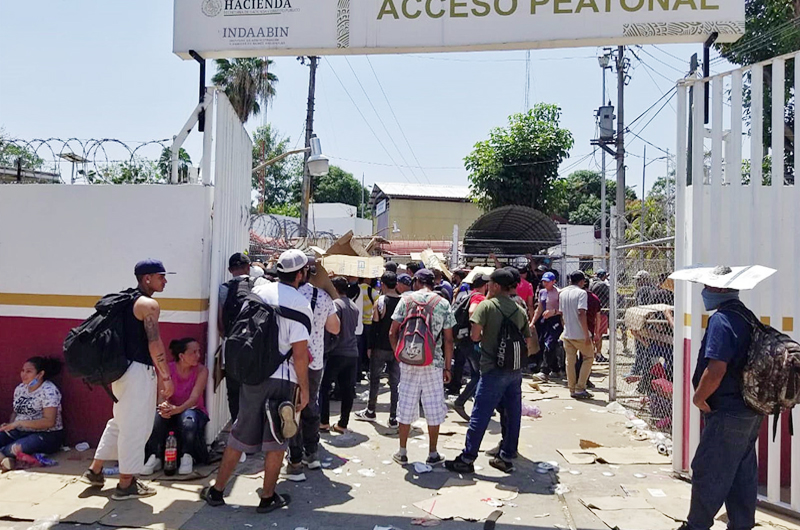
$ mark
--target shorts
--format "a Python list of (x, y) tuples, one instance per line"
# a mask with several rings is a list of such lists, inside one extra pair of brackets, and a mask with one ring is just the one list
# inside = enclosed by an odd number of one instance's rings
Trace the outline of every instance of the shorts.
[(248, 385), (242, 384), (240, 390), (240, 406), (238, 415), (230, 433), (228, 444), (231, 448), (248, 453), (284, 451), (288, 448), (288, 440), (283, 439), (281, 432), (281, 421), (277, 410), (281, 403), (293, 400), (296, 385), (290, 381), (271, 378), (257, 385)]
[(428, 426), (434, 426), (441, 425), (445, 420), (447, 409), (444, 398), (443, 369), (436, 367), (432, 364), (427, 366), (413, 366), (400, 362), (400, 378), (398, 390), (399, 396), (397, 410), (397, 419), (399, 423), (410, 424), (419, 419), (419, 406), (421, 401)]
[(594, 333), (594, 339), (596, 340), (601, 338), (608, 333), (609, 325), (609, 319), (608, 314), (600, 313), (596, 316), (596, 323)]

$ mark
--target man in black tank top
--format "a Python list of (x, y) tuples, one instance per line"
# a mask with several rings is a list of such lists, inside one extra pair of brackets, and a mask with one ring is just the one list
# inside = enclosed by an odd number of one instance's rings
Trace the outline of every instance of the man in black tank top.
[(125, 333), (125, 352), (130, 364), (125, 374), (110, 386), (117, 400), (113, 408), (113, 416), (107, 424), (90, 467), (82, 476), (83, 481), (94, 486), (104, 486), (103, 464), (105, 460), (118, 460), (120, 475), (119, 483), (111, 498), (115, 500), (125, 500), (153, 496), (157, 491), (137, 481), (135, 475), (143, 474), (145, 461), (145, 445), (153, 427), (153, 416), (156, 410), (157, 399), (166, 400), (172, 395), (174, 390), (159, 329), (160, 305), (152, 297), (155, 293), (162, 292), (167, 284), (166, 271), (162, 262), (150, 259), (138, 262), (134, 270), (140, 295), (123, 316)]
[(392, 322), (392, 315), (400, 300), (400, 295), (397, 291), (397, 276), (394, 272), (386, 271), (381, 278), (381, 295), (375, 304), (373, 312), (373, 323), (370, 331), (367, 354), (370, 360), (369, 379), (370, 386), (368, 404), (366, 409), (355, 413), (357, 418), (366, 421), (375, 421), (377, 400), (381, 373), (385, 367), (389, 376), (390, 396), (390, 412), (388, 425), (391, 429), (399, 427), (396, 417), (400, 369), (389, 339), (389, 332)]

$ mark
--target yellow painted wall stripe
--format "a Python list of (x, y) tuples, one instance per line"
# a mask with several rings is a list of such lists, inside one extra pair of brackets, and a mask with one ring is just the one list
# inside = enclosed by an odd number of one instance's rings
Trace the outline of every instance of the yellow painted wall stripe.
[(791, 317), (783, 317), (782, 322), (782, 331), (787, 332), (792, 332), (794, 331), (793, 324), (793, 318)]
[[(47, 307), (93, 308), (101, 296), (91, 295), (67, 295), (12, 293), (0, 293), (0, 305), (34, 306)], [(207, 310), (209, 306), (209, 299), (159, 298), (157, 300), (162, 310), (175, 311), (190, 311), (201, 312)]]

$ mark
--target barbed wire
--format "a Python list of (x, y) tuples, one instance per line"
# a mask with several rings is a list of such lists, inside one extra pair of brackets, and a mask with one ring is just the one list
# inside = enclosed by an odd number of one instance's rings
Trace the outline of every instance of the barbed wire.
[(292, 248), (301, 248), (311, 246), (316, 246), (326, 249), (333, 245), (340, 236), (329, 231), (302, 231), (299, 222), (292, 218), (270, 214), (252, 214), (250, 218), (250, 256), (257, 259), (267, 259), (276, 252)]
[[(134, 174), (136, 182), (149, 183), (167, 182), (168, 178), (167, 172), (159, 172), (158, 164), (165, 150), (170, 150), (172, 139), (159, 139), (144, 141), (128, 142), (113, 138), (87, 139), (71, 138), (65, 139), (52, 137), (45, 139), (0, 138), (0, 162), (4, 158), (14, 158), (14, 154), (7, 152), (7, 146), (13, 146), (23, 152), (15, 154), (22, 159), (21, 164), (24, 169), (51, 171), (59, 176), (62, 182), (67, 182), (63, 175), (71, 175), (70, 181), (90, 183), (114, 183), (114, 171), (127, 170), (129, 177)], [(182, 167), (191, 162), (182, 161)], [(181, 172), (186, 173), (184, 166)]]

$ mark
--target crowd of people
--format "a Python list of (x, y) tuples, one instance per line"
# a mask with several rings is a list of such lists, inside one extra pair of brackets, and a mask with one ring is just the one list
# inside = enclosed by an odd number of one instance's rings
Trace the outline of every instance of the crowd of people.
[[(281, 254), (271, 270), (251, 263), (247, 254), (237, 253), (228, 260), (231, 279), (220, 286), (218, 324), (224, 351), (249, 303), (273, 309), (278, 364), (259, 382), (226, 375), (232, 426), (215, 480), (200, 496), (211, 506), (223, 506), (225, 488), (245, 454), (264, 452), (264, 476), (258, 513), (268, 513), (290, 504), (290, 495), (275, 491), (280, 475), (291, 481), (306, 481), (305, 471), (322, 468), (318, 455), (320, 432), (348, 433), (356, 385), (365, 371), (370, 384), (366, 409), (354, 412), (358, 420), (378, 422), (377, 400), (382, 374), (388, 375), (390, 402), (386, 424), (399, 432), (399, 446), (392, 459), (402, 466), (410, 463), (408, 437), (423, 408), (429, 439), (427, 464), (461, 474), (474, 472), (481, 443), (493, 414), (499, 413), (502, 441), (487, 453), (490, 466), (511, 474), (518, 453), (522, 408), (521, 383), (526, 369), (540, 380), (564, 378), (573, 399), (589, 399), (591, 366), (602, 357), (602, 337), (608, 330), (609, 287), (605, 270), (592, 281), (579, 269), (569, 274), (566, 287), (558, 289), (558, 273), (523, 258), (506, 267), (497, 262), (492, 272), (431, 270), (414, 262), (401, 267), (389, 261), (381, 278), (374, 281), (338, 276), (330, 278), (330, 291), (311, 282), (319, 273), (314, 258), (294, 248)], [(203, 397), (210, 371), (203, 363), (199, 340), (189, 337), (171, 341), (169, 361), (158, 327), (160, 308), (153, 295), (165, 290), (168, 272), (159, 260), (143, 260), (134, 267), (137, 284), (131, 304), (119, 314), (128, 368), (109, 388), (115, 404), (92, 461), (81, 480), (93, 486), (104, 486), (104, 461), (119, 461), (119, 479), (111, 499), (124, 500), (153, 496), (157, 491), (137, 479), (164, 466), (168, 433), (176, 433), (179, 474), (190, 474), (194, 464), (209, 462), (204, 430), (209, 420)], [(703, 411), (706, 425), (693, 466), (695, 474), (689, 522), (682, 527), (691, 530), (708, 528), (721, 504), (728, 502), (728, 515), (742, 528), (752, 527), (757, 479), (754, 447), (762, 416), (747, 407), (737, 382), (750, 346), (747, 310), (738, 301), (738, 290), (706, 286), (702, 294), (706, 309), (712, 312), (694, 378), (694, 404)], [(0, 425), (0, 466), (4, 472), (61, 448), (64, 438), (60, 391), (52, 380), (62, 369), (57, 359), (36, 356), (23, 363), (9, 421)], [(452, 409), (469, 423), (462, 452), (449, 461), (438, 450), (439, 429), (448, 412), (447, 394), (453, 395)], [(639, 273), (637, 295), (646, 306), (655, 288)], [(330, 401), (341, 400), (338, 421), (331, 423)], [(743, 435), (735, 444), (724, 440), (730, 428)], [(469, 414), (465, 404), (474, 400)]]

